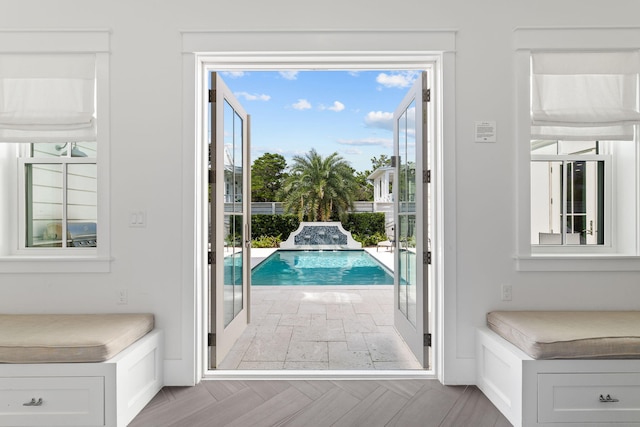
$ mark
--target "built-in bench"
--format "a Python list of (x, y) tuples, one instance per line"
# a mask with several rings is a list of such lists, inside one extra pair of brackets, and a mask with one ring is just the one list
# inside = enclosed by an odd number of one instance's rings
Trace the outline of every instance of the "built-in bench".
[(640, 312), (607, 311), (505, 311), (488, 313), (486, 327), (478, 328), (476, 345), (477, 373), (477, 385), (502, 412), (514, 426), (602, 426), (614, 424), (620, 426), (640, 426)]
[(163, 386), (162, 361), (163, 338), (162, 332), (154, 328), (154, 319), (152, 314), (103, 314), (87, 315), (45, 314), (17, 315), (0, 315), (0, 419), (0, 426), (126, 426)]

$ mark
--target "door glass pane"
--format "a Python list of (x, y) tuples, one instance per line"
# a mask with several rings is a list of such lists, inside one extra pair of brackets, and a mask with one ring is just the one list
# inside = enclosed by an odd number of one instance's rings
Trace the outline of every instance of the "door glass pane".
[(399, 177), (399, 208), (400, 212), (415, 212), (416, 173), (415, 144), (415, 101), (413, 101), (400, 117), (398, 125), (398, 133), (400, 162)]
[(226, 99), (224, 105), (224, 209), (225, 213), (234, 213), (230, 215), (225, 215), (225, 258), (224, 319), (226, 327), (242, 310), (244, 306), (243, 283), (243, 256), (242, 252), (244, 239), (243, 214), (243, 137), (243, 120)]
[(243, 255), (243, 244), (244, 240), (243, 229), (243, 215), (234, 215), (235, 220), (236, 234), (238, 238), (235, 243), (236, 252), (233, 257), (237, 258), (234, 263), (234, 318), (238, 315), (243, 308), (243, 285), (244, 277), (243, 272), (244, 268)]
[(243, 132), (243, 120), (234, 110), (233, 135), (233, 147), (234, 169), (234, 179), (235, 197), (234, 201), (235, 207), (234, 212), (243, 212), (242, 201), (243, 203)]
[(242, 174), (243, 170), (242, 166), (243, 162), (243, 120), (230, 104), (225, 99), (224, 110), (224, 144), (225, 190), (225, 210), (232, 212), (242, 212), (242, 201), (243, 183)]
[(224, 302), (223, 306), (224, 318), (224, 325), (227, 326), (243, 308), (243, 292), (242, 288), (243, 276), (243, 256), (242, 252), (243, 234), (242, 215), (224, 215), (224, 235)]
[(70, 246), (77, 247), (95, 247), (97, 244), (97, 168), (96, 164), (69, 164), (67, 167), (67, 223), (68, 235), (70, 239)]
[(399, 162), (398, 179), (398, 204), (399, 208), (398, 217), (398, 261), (399, 275), (398, 298), (399, 310), (404, 314), (411, 324), (415, 326), (417, 321), (416, 304), (417, 281), (416, 268), (416, 190), (417, 186), (416, 177), (415, 115), (415, 99), (399, 118), (398, 123)]
[(399, 222), (398, 227), (398, 241), (400, 248), (397, 252), (398, 260), (398, 270), (399, 274), (398, 283), (398, 308), (403, 315), (407, 318), (407, 304), (408, 286), (410, 282), (408, 261), (410, 261), (407, 256), (406, 244), (407, 226), (406, 216), (401, 214), (398, 218)]
[(63, 164), (29, 164), (25, 166), (26, 192), (26, 247), (63, 247)]
[(412, 325), (416, 326), (417, 312), (416, 314), (417, 291), (417, 285), (416, 264), (417, 260), (416, 253), (416, 217), (413, 213), (412, 215), (401, 215), (399, 218), (400, 223), (399, 232), (400, 237), (399, 264), (399, 270), (400, 274), (399, 281), (399, 308)]

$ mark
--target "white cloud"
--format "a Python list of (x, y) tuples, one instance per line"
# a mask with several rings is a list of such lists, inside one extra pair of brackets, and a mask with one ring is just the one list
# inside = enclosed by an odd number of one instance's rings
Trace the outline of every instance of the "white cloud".
[(416, 79), (418, 75), (419, 71), (401, 71), (399, 72), (393, 72), (389, 74), (385, 73), (381, 73), (376, 77), (376, 82), (387, 88), (406, 88), (412, 85)]
[(365, 116), (364, 121), (367, 126), (368, 127), (385, 129), (388, 130), (393, 131), (393, 113), (389, 112), (377, 111), (371, 111)]
[(360, 139), (348, 139), (350, 140), (341, 139), (337, 140), (337, 143), (342, 145), (357, 146), (375, 146), (392, 147), (393, 140), (388, 138), (364, 138)]
[(297, 102), (292, 105), (294, 109), (299, 110), (304, 110), (309, 109), (311, 108), (311, 104), (305, 99), (299, 99), (298, 102)]
[(281, 76), (282, 77), (287, 80), (296, 80), (297, 78), (298, 71), (280, 71), (279, 73)]
[(270, 100), (270, 96), (265, 94), (251, 94), (247, 92), (236, 92), (235, 95), (249, 101), (253, 101), (257, 100), (262, 101), (266, 101)]
[(321, 106), (318, 108), (321, 110), (326, 110), (324, 109), (330, 110), (335, 112), (339, 112), (345, 109), (345, 105), (342, 103), (338, 101), (334, 101), (333, 105), (329, 107)]
[(246, 73), (242, 71), (229, 71), (225, 72), (220, 73), (226, 77), (233, 78), (238, 78), (243, 77)]
[(363, 151), (359, 149), (353, 148), (348, 148), (350, 149), (343, 150), (343, 153), (347, 155), (362, 155), (363, 153)]

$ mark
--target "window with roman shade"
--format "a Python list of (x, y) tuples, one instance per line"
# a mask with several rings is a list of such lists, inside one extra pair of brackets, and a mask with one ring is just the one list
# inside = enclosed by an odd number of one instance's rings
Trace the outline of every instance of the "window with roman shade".
[(41, 142), (64, 143), (96, 141), (96, 114), (95, 110), (96, 74), (96, 60), (94, 54), (0, 54), (0, 142), (20, 142), (37, 143)]
[(633, 212), (619, 194), (635, 194), (635, 136), (640, 117), (638, 86), (640, 71), (640, 55), (636, 51), (581, 52), (531, 52), (531, 134), (530, 171), (531, 243), (537, 253), (613, 253), (628, 252), (632, 246), (628, 236), (637, 234)]
[(634, 140), (634, 125), (640, 123), (640, 113), (638, 98), (638, 77), (640, 73), (640, 55), (636, 50), (622, 52), (556, 52), (532, 53), (531, 108), (531, 138), (542, 140), (575, 140), (579, 141), (600, 140)]
[(516, 163), (516, 270), (521, 271), (560, 271), (567, 272), (640, 271), (640, 125), (640, 27), (571, 27), (517, 28), (514, 32), (515, 99)]
[(110, 267), (109, 210), (110, 132), (109, 107), (110, 31), (94, 29), (36, 30), (5, 30), (0, 33), (0, 178), (0, 206), (9, 207), (0, 211), (0, 273), (26, 273), (108, 272)]

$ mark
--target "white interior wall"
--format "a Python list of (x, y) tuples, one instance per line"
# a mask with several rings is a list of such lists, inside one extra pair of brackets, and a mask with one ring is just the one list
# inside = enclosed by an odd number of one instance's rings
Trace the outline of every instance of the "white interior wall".
[[(456, 176), (445, 183), (444, 205), (456, 200), (455, 241), (444, 242), (444, 253), (456, 252), (456, 263), (445, 263), (445, 339), (450, 350), (444, 354), (445, 383), (474, 383), (474, 327), (483, 324), (486, 311), (497, 309), (637, 309), (640, 295), (637, 272), (567, 273), (518, 273), (514, 265), (516, 200), (514, 59), (513, 30), (519, 27), (564, 26), (637, 26), (640, 6), (635, 0), (589, 1), (577, 0), (524, 2), (509, 0), (495, 0), (491, 2), (408, 0), (392, 3), (379, 0), (327, 0), (315, 3), (290, 0), (256, 1), (184, 0), (180, 2), (135, 1), (25, 0), (3, 2), (0, 29), (109, 29), (111, 33), (111, 252), (113, 260), (109, 274), (0, 274), (0, 312), (153, 312), (166, 337), (167, 379), (170, 384), (193, 383), (193, 315), (193, 248), (184, 247), (184, 234), (194, 229), (194, 218), (183, 215), (182, 202), (191, 198), (183, 193), (183, 180), (190, 175), (183, 167), (181, 144), (183, 121), (181, 30), (314, 29), (376, 30), (381, 29), (456, 29), (455, 75), (443, 76), (455, 81), (455, 165)], [(497, 121), (497, 143), (473, 143), (473, 124), (479, 120)], [(128, 212), (134, 208), (147, 211), (147, 227), (129, 228)], [(500, 285), (513, 284), (513, 302), (500, 301)], [(118, 289), (128, 289), (129, 305), (116, 305)]]
[(11, 230), (9, 226), (9, 217), (12, 204), (10, 203), (11, 197), (10, 199), (9, 183), (14, 182), (11, 176), (12, 170), (9, 161), (9, 150), (14, 147), (7, 144), (0, 144), (0, 254), (8, 253), (10, 242), (9, 236)]
[[(548, 183), (550, 179), (549, 174), (549, 167), (547, 162), (532, 162), (531, 169), (531, 181), (541, 183), (538, 185), (532, 186), (531, 191), (532, 220), (531, 231), (531, 242), (536, 244), (539, 240), (539, 232), (550, 232), (549, 219), (549, 201), (551, 197)], [(558, 233), (558, 229), (553, 229), (554, 232)]]
[[(634, 216), (638, 215), (638, 211), (637, 202), (633, 196), (637, 191), (638, 174), (634, 171), (633, 164), (637, 157), (637, 151), (634, 143), (619, 142), (613, 159), (613, 167), (612, 174), (616, 184), (615, 198), (617, 206), (615, 223), (617, 226), (615, 232), (623, 250), (627, 253), (634, 253), (636, 250), (636, 239), (637, 231), (635, 227), (631, 226)], [(621, 224), (629, 224), (625, 226), (621, 226)]]

